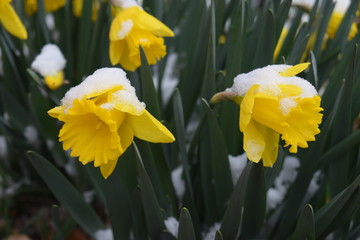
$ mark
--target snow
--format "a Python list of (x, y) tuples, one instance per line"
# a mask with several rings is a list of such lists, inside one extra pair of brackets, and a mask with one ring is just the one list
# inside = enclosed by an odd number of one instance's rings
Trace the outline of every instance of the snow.
[(179, 222), (178, 221), (176, 218), (171, 216), (172, 217), (168, 217), (164, 222), (166, 227), (169, 232), (170, 233), (175, 237), (179, 236), (178, 235)]
[(221, 225), (220, 223), (213, 223), (215, 224), (211, 227), (210, 227), (208, 231), (203, 233), (203, 240), (213, 240), (215, 239), (216, 231), (220, 229)]
[(281, 112), (285, 114), (285, 115), (291, 111), (291, 109), (297, 105), (294, 100), (297, 98), (303, 99), (304, 98), (311, 98), (318, 94), (315, 88), (306, 80), (296, 76), (288, 77), (284, 77), (279, 75), (279, 73), (283, 72), (292, 66), (283, 64), (278, 65), (269, 65), (265, 67), (256, 69), (248, 73), (244, 73), (240, 74), (234, 78), (234, 85), (230, 88), (226, 89), (226, 91), (239, 96), (244, 96), (249, 90), (252, 86), (256, 85), (260, 86), (258, 87), (257, 92), (282, 98), (287, 93), (283, 93), (279, 85), (292, 85), (301, 89), (301, 93), (298, 95), (289, 97), (279, 105)]
[(111, 0), (111, 4), (115, 6), (117, 6), (125, 9), (131, 7), (138, 6), (140, 5), (136, 2), (138, 1), (132, 0)]
[(295, 179), (297, 175), (297, 169), (300, 165), (299, 161), (296, 157), (292, 156), (285, 156), (283, 167), (277, 178), (275, 179), (274, 186), (268, 190), (267, 195), (267, 206), (268, 210), (273, 209), (280, 204), (283, 200), (287, 192), (288, 188)]
[(169, 53), (166, 59), (166, 66), (164, 72), (161, 89), (162, 89), (162, 98), (164, 103), (168, 102), (170, 98), (172, 93), (179, 81), (178, 76), (180, 75), (176, 74), (176, 69), (178, 69), (178, 66), (176, 66), (178, 55), (177, 53)]
[(35, 58), (31, 65), (31, 68), (39, 73), (42, 77), (56, 75), (57, 73), (65, 68), (66, 61), (60, 49), (54, 44), (47, 44), (41, 49), (41, 53)]
[(121, 28), (119, 32), (118, 33), (119, 40), (124, 39), (129, 33), (132, 29), (134, 24), (134, 22), (130, 19), (127, 20), (121, 23)]
[(96, 240), (112, 240), (114, 239), (113, 236), (112, 230), (109, 228), (105, 229), (102, 229), (95, 232), (94, 236)]
[(279, 107), (282, 114), (282, 115), (286, 115), (285, 116), (289, 114), (291, 109), (295, 108), (298, 105), (296, 101), (290, 98), (284, 98), (280, 99), (279, 103)]
[(24, 135), (28, 144), (30, 144), (36, 147), (38, 147), (40, 146), (39, 135), (37, 130), (33, 125), (29, 125), (25, 127), (24, 131)]
[[(351, 2), (350, 0), (335, 0), (335, 7), (333, 11), (336, 12), (342, 13), (344, 14), (347, 10)], [(317, 1), (313, 0), (293, 0), (292, 3), (293, 5), (297, 5), (302, 6), (308, 9), (311, 9), (315, 3)], [(320, 3), (322, 2), (321, 0)]]
[(178, 167), (172, 171), (171, 176), (172, 181), (175, 191), (176, 194), (179, 200), (179, 202), (181, 202), (185, 192), (185, 182), (182, 178), (183, 168), (184, 167), (180, 166)]
[(242, 172), (245, 167), (247, 162), (247, 158), (246, 153), (243, 153), (243, 154), (236, 156), (228, 155), (230, 166), (232, 177), (232, 181), (234, 186), (235, 186)]
[(110, 102), (106, 103), (100, 106), (106, 109), (111, 109), (117, 104), (121, 104), (130, 105), (135, 108), (135, 109), (139, 115), (144, 111), (145, 107), (144, 103), (139, 101), (135, 93), (135, 89), (131, 86), (130, 82), (127, 78), (125, 73), (122, 69), (118, 68), (102, 68), (97, 70), (91, 75), (86, 78), (83, 82), (69, 90), (61, 101), (62, 105), (67, 109), (65, 111), (71, 107), (74, 100), (77, 99), (83, 100), (84, 99), (95, 97), (101, 94), (118, 87), (120, 89), (110, 94)]

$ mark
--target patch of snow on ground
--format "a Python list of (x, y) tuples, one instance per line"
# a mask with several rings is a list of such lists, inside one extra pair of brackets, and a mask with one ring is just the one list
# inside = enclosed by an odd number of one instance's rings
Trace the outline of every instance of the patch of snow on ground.
[(232, 177), (232, 181), (234, 186), (235, 186), (238, 180), (238, 179), (246, 165), (247, 161), (247, 157), (245, 151), (243, 154), (236, 156), (228, 155), (230, 166)]
[(295, 157), (291, 156), (285, 156), (283, 167), (277, 178), (275, 179), (273, 187), (268, 190), (267, 195), (267, 208), (268, 210), (273, 209), (280, 204), (283, 200), (291, 183), (294, 181), (297, 175), (297, 169), (300, 165), (300, 164), (299, 160)]
[(177, 219), (176, 218), (171, 216), (172, 217), (167, 218), (164, 222), (167, 229), (174, 237), (178, 237), (178, 233), (179, 223)]
[(203, 240), (211, 240), (215, 239), (216, 231), (218, 231), (220, 229), (221, 225), (220, 223), (214, 223), (214, 225), (210, 227), (208, 231), (207, 232), (203, 232)]

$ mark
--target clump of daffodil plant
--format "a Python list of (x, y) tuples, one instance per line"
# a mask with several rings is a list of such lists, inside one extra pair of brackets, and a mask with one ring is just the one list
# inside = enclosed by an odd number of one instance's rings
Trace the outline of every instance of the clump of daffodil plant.
[(310, 63), (304, 63), (293, 66), (285, 65), (270, 65), (262, 68), (256, 69), (248, 73), (238, 75), (234, 80), (233, 86), (213, 96), (210, 102), (215, 103), (223, 99), (230, 99), (240, 106), (239, 127), (244, 136), (243, 147), (247, 155), (248, 159), (254, 162), (259, 162), (262, 158), (264, 166), (272, 166), (277, 159), (279, 138), (285, 141), (285, 146), (290, 146), (289, 152), (293, 153), (297, 152), (298, 147), (308, 148), (308, 141), (315, 141), (315, 135), (320, 132), (318, 127), (321, 122), (322, 117), (320, 104), (321, 100), (315, 89), (307, 80), (294, 76), (307, 68)]

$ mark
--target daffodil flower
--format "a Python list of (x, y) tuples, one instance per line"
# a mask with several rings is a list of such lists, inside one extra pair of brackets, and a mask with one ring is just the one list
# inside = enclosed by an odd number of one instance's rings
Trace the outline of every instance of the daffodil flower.
[(166, 55), (166, 48), (163, 37), (171, 37), (175, 35), (169, 28), (154, 17), (145, 12), (134, 0), (113, 0), (112, 3), (116, 9), (116, 16), (112, 22), (109, 35), (110, 43), (109, 53), (111, 62), (114, 65), (118, 63), (125, 69), (131, 71), (135, 71), (140, 65), (140, 52), (139, 45), (143, 48), (149, 64), (154, 64)]
[(127, 149), (135, 137), (151, 142), (158, 143), (169, 143), (174, 141), (175, 139), (171, 132), (150, 114), (145, 108), (145, 104), (139, 101), (132, 86), (126, 76), (125, 72), (118, 68), (103, 68), (96, 71), (85, 79), (81, 84), (70, 89), (61, 101), (61, 106), (56, 107), (47, 112), (49, 115), (65, 123), (60, 131), (59, 136), (65, 150), (71, 149), (70, 156), (79, 157), (79, 161), (84, 164), (94, 162), (94, 167), (99, 167), (104, 178), (107, 178), (113, 171), (119, 158)]
[(230, 99), (240, 105), (240, 110), (239, 127), (244, 136), (243, 147), (247, 155), (248, 159), (254, 162), (259, 162), (262, 158), (264, 166), (272, 166), (275, 162), (277, 157), (280, 134), (282, 135), (281, 139), (285, 141), (285, 146), (290, 146), (289, 152), (293, 153), (297, 152), (298, 147), (308, 148), (308, 141), (315, 141), (315, 135), (320, 132), (318, 126), (321, 122), (322, 118), (320, 103), (321, 100), (313, 86), (307, 80), (294, 76), (307, 68), (310, 63), (304, 63), (293, 66), (285, 65), (270, 65), (262, 68), (256, 69), (248, 73), (239, 75), (234, 79), (234, 83), (232, 87), (225, 90), (225, 92), (217, 93), (211, 100), (212, 104), (224, 99)]
[[(336, 0), (334, 9), (328, 23), (327, 34), (330, 39), (333, 39), (346, 13), (346, 12), (350, 5), (351, 1), (349, 0)], [(299, 6), (300, 6), (310, 11), (315, 3), (315, 0), (293, 0), (292, 4)], [(354, 21), (352, 24), (348, 35), (348, 39), (352, 39), (358, 33), (358, 29), (357, 25)]]
[(11, 3), (12, 0), (0, 0), (0, 22), (9, 33), (15, 36), (20, 39), (24, 40), (28, 38), (27, 32), (23, 24), (12, 6)]
[(63, 85), (64, 79), (63, 69), (65, 68), (66, 61), (60, 49), (56, 45), (52, 44), (47, 44), (42, 48), (41, 52), (35, 59), (31, 64), (31, 68), (39, 73), (44, 79), (46, 86), (52, 90), (56, 89)]
[[(66, 2), (66, 0), (44, 0), (44, 7), (47, 12), (52, 12), (56, 11), (61, 8), (65, 6)], [(38, 8), (37, 1), (38, 0), (26, 0), (25, 3), (25, 10), (26, 14), (31, 15), (36, 12)]]

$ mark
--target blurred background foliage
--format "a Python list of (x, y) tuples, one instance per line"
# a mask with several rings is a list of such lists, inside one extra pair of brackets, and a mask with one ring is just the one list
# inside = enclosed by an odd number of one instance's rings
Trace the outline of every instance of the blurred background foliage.
[[(64, 152), (57, 136), (61, 125), (47, 115), (47, 111), (57, 104), (67, 90), (101, 67), (111, 66), (108, 53), (109, 45), (108, 33), (112, 18), (110, 2), (100, 1), (96, 20), (92, 19), (92, 1), (84, 1), (81, 17), (75, 17), (72, 12), (72, 1), (68, 0), (63, 8), (51, 13), (45, 12), (43, 1), (38, 0), (38, 9), (31, 17), (25, 14), (23, 1), (14, 0), (13, 5), (28, 30), (29, 38), (23, 41), (11, 36), (0, 25), (0, 99), (0, 237), (5, 238), (20, 232), (34, 239), (91, 239), (96, 237), (102, 229), (111, 228), (115, 239), (356, 239), (360, 236), (360, 140), (359, 123), (360, 99), (359, 34), (348, 40), (350, 25), (357, 20), (356, 16), (359, 0), (352, 2), (334, 38), (328, 40), (325, 33), (333, 7), (332, 0), (317, 1), (311, 11), (291, 6), (291, 0), (266, 0), (260, 1), (224, 0), (143, 0), (143, 8), (175, 31), (175, 38), (165, 38), (168, 55), (156, 65), (149, 67), (145, 55), (141, 57), (142, 65), (137, 71), (127, 73), (139, 97), (147, 105), (147, 109), (174, 133), (177, 141), (171, 144), (152, 144), (137, 139), (121, 158), (113, 174), (105, 181), (97, 169), (89, 165), (84, 166)], [(231, 86), (235, 75), (274, 63), (296, 64), (302, 61), (312, 62), (311, 67), (300, 75), (312, 83), (322, 96), (323, 120), (320, 133), (307, 149), (302, 149), (296, 155), (300, 163), (293, 181), (277, 206), (271, 209), (267, 206), (267, 194), (286, 163), (288, 150), (279, 146), (281, 152), (275, 165), (271, 169), (249, 162), (233, 185), (229, 155), (242, 155), (242, 136), (238, 127), (239, 107), (229, 101), (212, 106), (207, 103), (213, 94)], [(54, 91), (49, 90), (38, 75), (29, 69), (31, 62), (45, 43), (55, 43), (60, 47), (67, 60), (64, 76), (69, 83)], [(288, 33), (276, 57), (274, 51), (286, 21), (289, 21)], [(178, 234), (172, 234), (165, 223), (171, 216), (179, 221)], [(312, 192), (309, 187), (315, 175), (318, 187)], [(303, 15), (310, 16), (307, 22), (301, 21)], [(213, 235), (205, 234), (214, 228)], [(311, 49), (308, 42), (314, 38)], [(179, 183), (185, 188), (182, 194)], [(177, 170), (178, 180), (174, 178)]]

